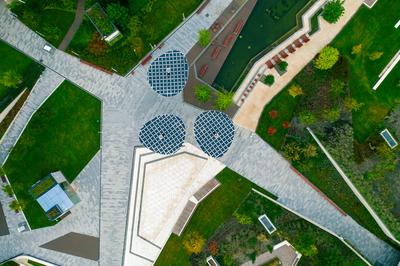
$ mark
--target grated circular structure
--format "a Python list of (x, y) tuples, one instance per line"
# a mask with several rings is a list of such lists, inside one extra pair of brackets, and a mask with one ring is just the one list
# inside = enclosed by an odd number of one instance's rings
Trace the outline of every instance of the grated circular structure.
[(215, 158), (222, 157), (226, 153), (230, 146), (233, 140), (235, 131), (234, 126), (231, 120), (225, 113), (218, 111), (208, 111), (200, 114), (196, 119), (194, 125), (194, 132), (196, 140), (202, 150), (207, 154)]
[(141, 129), (139, 135), (139, 139), (142, 144), (147, 148), (155, 152), (162, 154), (172, 154), (178, 151), (181, 146), (182, 146), (185, 139), (185, 126), (182, 120), (178, 117), (174, 115), (160, 115), (145, 123), (145, 124)]
[(148, 72), (148, 80), (151, 88), (159, 94), (163, 96), (169, 97), (174, 96), (181, 92), (184, 88), (186, 84), (188, 78), (189, 68), (187, 61), (184, 55), (180, 51), (175, 50), (169, 51), (163, 54), (153, 61), (150, 66)]

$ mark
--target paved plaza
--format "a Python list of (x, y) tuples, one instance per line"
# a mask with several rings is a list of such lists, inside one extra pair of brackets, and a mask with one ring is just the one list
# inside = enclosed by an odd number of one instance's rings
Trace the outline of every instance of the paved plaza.
[[(51, 94), (63, 79), (68, 80), (90, 93), (102, 101), (102, 110), (101, 149), (72, 184), (82, 200), (67, 218), (53, 227), (40, 229), (20, 234), (14, 230), (8, 236), (0, 237), (0, 261), (24, 253), (29, 254), (60, 265), (122, 265), (124, 258), (127, 220), (131, 212), (137, 212), (136, 207), (129, 204), (129, 200), (138, 197), (132, 185), (140, 181), (133, 173), (142, 168), (135, 168), (134, 150), (143, 145), (139, 140), (139, 131), (144, 124), (159, 115), (172, 114), (181, 118), (185, 125), (186, 131), (185, 143), (189, 143), (194, 150), (199, 147), (194, 136), (194, 122), (202, 111), (184, 103), (181, 94), (167, 98), (155, 93), (147, 80), (147, 73), (150, 64), (137, 66), (132, 74), (125, 77), (105, 73), (82, 63), (76, 58), (57, 49), (53, 55), (43, 50), (46, 41), (25, 26), (9, 13), (5, 7), (0, 4), (0, 38), (14, 47), (42, 64), (47, 68), (34, 90), (43, 95), (35, 97), (33, 93), (31, 99), (24, 106), (2, 141), (0, 159), (2, 163), (28, 121), (23, 114), (32, 114), (28, 105), (31, 101), (37, 104), (36, 108)], [(278, 201), (341, 236), (372, 262), (379, 262), (385, 265), (396, 265), (400, 258), (399, 252), (357, 224), (351, 217), (343, 215), (295, 173), (285, 159), (253, 132), (236, 125), (234, 139), (228, 151), (218, 161), (279, 197)], [(163, 47), (153, 51), (153, 60), (169, 51), (178, 50), (185, 55), (197, 41), (197, 31), (202, 28), (209, 28), (230, 2), (229, 0), (211, 1), (200, 14), (195, 14), (168, 37)], [(100, 257), (99, 262), (45, 249), (38, 247), (70, 232), (74, 232), (100, 238)], [(188, 163), (192, 172), (201, 171), (202, 159), (195, 160), (190, 164), (190, 159), (184, 156), (179, 161), (175, 161), (172, 169), (148, 169), (152, 175), (169, 177), (172, 171), (182, 172), (182, 164)], [(168, 232), (162, 230), (157, 223), (153, 227), (142, 227), (143, 233), (146, 237), (153, 239), (157, 246), (162, 245)], [(158, 207), (145, 190), (143, 200), (151, 209), (143, 211), (145, 220), (151, 221), (154, 214), (150, 210)], [(160, 209), (161, 217), (170, 228), (173, 222), (167, 219), (173, 203), (170, 198)], [(163, 200), (166, 188), (158, 187), (156, 181), (149, 179), (146, 186), (160, 190), (159, 200)], [(187, 180), (183, 177), (173, 194), (175, 199)], [(142, 245), (133, 243), (133, 249), (141, 249)], [(189, 193), (180, 196), (183, 203)], [(138, 251), (143, 252), (152, 252), (151, 256), (156, 256), (155, 251)], [(39, 84), (48, 84), (42, 88)], [(187, 149), (183, 147), (178, 153)]]

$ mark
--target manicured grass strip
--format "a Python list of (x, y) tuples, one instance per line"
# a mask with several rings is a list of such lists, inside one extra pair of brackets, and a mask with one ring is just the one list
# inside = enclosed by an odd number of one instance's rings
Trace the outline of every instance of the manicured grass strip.
[(14, 99), (16, 98), (21, 91), (25, 88), (31, 89), (34, 84), (43, 70), (43, 67), (35, 62), (30, 58), (16, 50), (4, 42), (0, 40), (0, 53), (1, 57), (0, 66), (0, 76), (2, 76), (5, 72), (10, 71), (14, 71), (18, 73), (22, 78), (22, 82), (15, 88), (10, 88), (0, 84), (0, 112)]
[(324, 9), (321, 9), (317, 11), (311, 18), (311, 28), (310, 35), (318, 31), (319, 29), (319, 23), (318, 18), (321, 14), (323, 10)]
[(47, 218), (44, 212), (29, 192), (31, 186), (52, 172), (60, 170), (71, 183), (78, 174), (96, 153), (100, 146), (100, 113), (101, 105), (100, 101), (68, 82), (64, 82), (49, 98), (34, 115), (10, 155), (3, 168), (9, 179), (18, 199), (26, 202), (25, 214), (31, 227), (36, 228), (47, 226), (53, 224)]

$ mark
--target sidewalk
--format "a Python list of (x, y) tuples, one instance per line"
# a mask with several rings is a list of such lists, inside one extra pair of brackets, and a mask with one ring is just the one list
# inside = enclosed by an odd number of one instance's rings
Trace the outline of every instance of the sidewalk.
[[(234, 118), (235, 123), (254, 132), (257, 128), (258, 122), (265, 105), (270, 102), (272, 98), (276, 95), (303, 69), (319, 52), (324, 47), (330, 43), (347, 23), (363, 3), (363, 0), (353, 0), (351, 1), (345, 1), (344, 5), (345, 9), (345, 13), (338, 23), (334, 24), (330, 24), (328, 23), (320, 17), (319, 20), (320, 30), (311, 36), (310, 41), (306, 43), (294, 53), (289, 55), (289, 57), (285, 60), (288, 64), (287, 72), (283, 76), (279, 76), (275, 69), (270, 70), (270, 69), (265, 70), (264, 75), (271, 74), (275, 76), (275, 82), (270, 88), (261, 82), (258, 82), (255, 87), (239, 110)], [(248, 76), (252, 76), (252, 74), (254, 67)], [(268, 59), (264, 58), (264, 63)], [(258, 67), (254, 70), (257, 71)]]

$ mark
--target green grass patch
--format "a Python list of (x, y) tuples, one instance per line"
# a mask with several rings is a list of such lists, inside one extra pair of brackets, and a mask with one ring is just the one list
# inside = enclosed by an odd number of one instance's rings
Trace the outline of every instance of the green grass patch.
[(63, 82), (34, 115), (12, 151), (3, 168), (7, 175), (18, 198), (26, 203), (26, 208), (24, 212), (31, 227), (36, 228), (47, 226), (54, 224), (48, 220), (44, 212), (29, 192), (30, 188), (38, 181), (52, 172), (60, 170), (71, 183), (79, 173), (96, 153), (100, 146), (100, 117), (101, 105), (100, 101), (77, 87), (68, 82)]
[[(86, 19), (85, 19), (77, 33), (75, 35), (67, 50), (73, 54), (77, 53), (81, 59), (88, 61), (109, 70), (115, 69), (120, 74), (125, 74), (144, 57), (147, 53), (151, 51), (151, 45), (157, 45), (172, 31), (183, 21), (182, 15), (189, 16), (198, 6), (203, 0), (182, 0), (172, 1), (162, 0), (154, 1), (152, 7), (145, 12), (144, 8), (149, 2), (141, 0), (132, 0), (126, 6), (130, 11), (130, 17), (137, 16), (141, 24), (135, 37), (139, 38), (142, 43), (140, 50), (142, 51), (136, 54), (132, 43), (130, 39), (131, 32), (126, 25), (126, 29), (117, 25), (118, 30), (122, 33), (123, 37), (115, 43), (109, 46), (103, 54), (99, 55), (95, 55), (88, 49), (91, 38), (96, 31), (95, 27)], [(106, 5), (101, 6), (106, 10)]]
[(321, 14), (323, 10), (324, 9), (321, 9), (319, 10), (312, 16), (310, 21), (311, 23), (311, 29), (309, 34), (311, 35), (319, 30), (319, 23), (318, 19)]
[[(343, 58), (337, 62), (333, 68), (326, 71), (315, 69), (312, 62), (308, 65), (293, 79), (292, 83), (282, 90), (264, 109), (257, 128), (257, 133), (266, 141), (292, 161), (293, 165), (334, 202), (361, 225), (385, 241), (392, 243), (382, 231), (369, 213), (363, 206), (319, 149), (316, 157), (294, 160), (287, 155), (287, 143), (293, 143), (303, 147), (310, 144), (317, 145), (299, 121), (302, 113), (308, 112), (314, 115), (316, 121), (310, 126), (323, 142), (332, 138), (333, 131), (347, 124), (352, 126), (354, 130), (354, 142), (350, 141), (350, 146), (342, 149), (341, 153), (352, 152), (352, 143), (357, 144), (353, 147), (359, 161), (353, 162), (354, 168), (344, 169), (349, 176), (358, 176), (352, 179), (371, 205), (375, 202), (381, 203), (374, 205), (378, 213), (385, 211), (385, 215), (380, 215), (389, 228), (393, 217), (386, 219), (389, 212), (395, 212), (393, 205), (399, 202), (397, 191), (388, 195), (388, 184), (377, 177), (373, 180), (363, 180), (362, 174), (366, 171), (365, 167), (376, 164), (380, 157), (370, 148), (372, 143), (376, 143), (376, 138), (380, 139), (379, 132), (385, 125), (385, 118), (393, 108), (400, 105), (400, 90), (394, 89), (398, 86), (400, 74), (400, 66), (396, 66), (377, 91), (373, 91), (372, 87), (378, 79), (378, 75), (397, 51), (399, 47), (394, 47), (393, 43), (399, 43), (400, 35), (394, 33), (394, 25), (396, 21), (395, 11), (391, 10), (388, 21), (378, 15), (386, 10), (394, 9), (391, 1), (382, 0), (373, 9), (361, 8), (334, 41), (331, 45), (338, 48)], [(350, 111), (346, 109), (344, 102), (345, 98), (351, 96), (364, 105), (357, 111)], [(303, 88), (304, 94), (293, 100), (288, 91), (292, 84), (296, 84)], [(326, 110), (340, 110), (340, 118), (336, 121), (329, 121), (326, 117)], [(341, 80), (344, 85), (343, 92), (338, 94), (333, 92), (332, 86), (335, 80)], [(284, 120), (291, 121), (291, 127), (288, 131), (279, 127)], [(352, 54), (352, 48), (361, 43), (363, 47), (359, 55)], [(380, 58), (374, 61), (370, 59), (371, 54), (378, 51), (384, 52)], [(267, 134), (269, 127), (274, 127), (278, 130), (272, 136)], [(272, 110), (278, 111), (279, 115), (273, 119), (269, 115)], [(398, 171), (398, 167), (393, 174), (395, 175)], [(391, 230), (397, 231), (392, 225)], [(398, 11), (400, 4), (396, 4)], [(343, 168), (343, 162), (339, 162)]]
[[(261, 227), (257, 220), (258, 216), (266, 212), (280, 231), (273, 236), (279, 237), (280, 243), (282, 235), (286, 239), (293, 242), (302, 237), (309, 237), (318, 248), (318, 254), (309, 259), (308, 258), (302, 259), (303, 265), (309, 265), (309, 262), (324, 262), (332, 260), (335, 257), (341, 261), (347, 261), (357, 263), (352, 265), (358, 265), (360, 261), (357, 256), (336, 238), (321, 230), (312, 225), (253, 192), (251, 188), (255, 188), (264, 193), (266, 192), (231, 170), (226, 168), (215, 177), (220, 181), (221, 185), (203, 201), (199, 205), (181, 236), (172, 235), (163, 249), (155, 264), (156, 265), (192, 265), (193, 261), (191, 256), (186, 250), (183, 244), (183, 239), (191, 232), (195, 231), (200, 233), (203, 237), (209, 241), (217, 239), (222, 240), (219, 238), (214, 238), (215, 234), (219, 235), (220, 231), (232, 224), (233, 214), (237, 209), (239, 213), (251, 216), (253, 222), (250, 226), (254, 226)], [(206, 245), (201, 255), (209, 256)], [(249, 243), (240, 242), (239, 246), (241, 247)], [(220, 258), (226, 254), (218, 254), (217, 257)], [(236, 224), (232, 230), (238, 229)], [(328, 265), (326, 264), (311, 264), (314, 265)], [(340, 257), (335, 255), (342, 254)], [(347, 259), (342, 260), (343, 256)], [(259, 232), (258, 228), (255, 232)], [(251, 239), (255, 239), (256, 235)]]
[(15, 88), (10, 88), (0, 84), (0, 112), (5, 109), (7, 105), (15, 99), (21, 91), (25, 88), (30, 89), (34, 84), (43, 70), (43, 67), (35, 62), (31, 59), (8, 45), (2, 41), (0, 41), (0, 54), (2, 58), (0, 65), (0, 76), (1, 76), (8, 71), (14, 71), (22, 76), (22, 82)]
[(19, 20), (20, 20), (31, 29), (38, 32), (50, 43), (56, 47), (60, 44), (68, 30), (74, 20), (75, 14), (75, 5), (66, 3), (69, 1), (54, 1), (28, 0), (26, 4), (16, 1), (11, 6), (11, 11), (17, 15)]
[[(400, 11), (400, 2), (388, 0), (379, 0), (372, 10), (363, 5), (353, 19), (349, 22), (332, 43), (348, 61), (350, 65), (349, 78), (349, 85), (352, 97), (356, 98), (360, 102), (364, 103), (364, 107), (358, 112), (353, 112), (353, 127), (357, 141), (364, 142), (370, 135), (375, 134), (383, 119), (395, 105), (400, 103), (400, 90), (393, 87), (392, 82), (381, 84), (377, 91), (373, 91), (372, 88), (379, 78), (379, 74), (393, 57), (399, 49), (400, 39), (400, 35), (394, 27), (398, 20), (398, 15)], [(362, 52), (358, 55), (352, 55), (352, 46), (362, 44)], [(382, 56), (378, 59), (373, 61), (369, 59), (370, 55), (375, 52), (383, 52)], [(397, 83), (399, 80), (399, 65), (392, 72), (397, 74)], [(391, 78), (396, 80), (395, 75)]]

